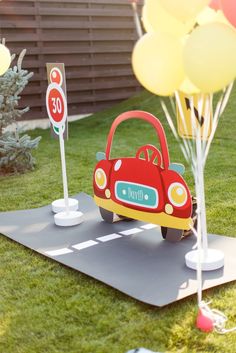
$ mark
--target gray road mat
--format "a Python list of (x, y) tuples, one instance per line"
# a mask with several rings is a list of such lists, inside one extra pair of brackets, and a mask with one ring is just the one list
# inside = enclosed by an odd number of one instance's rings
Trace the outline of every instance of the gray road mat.
[[(143, 302), (157, 306), (163, 306), (196, 293), (197, 288), (195, 271), (185, 268), (184, 256), (195, 245), (195, 238), (191, 237), (178, 243), (169, 243), (161, 238), (160, 227), (136, 221), (108, 224), (102, 221), (98, 210), (91, 197), (81, 192), (77, 197), (80, 203), (80, 210), (85, 214), (85, 222), (78, 226), (67, 228), (62, 228), (55, 226), (50, 206), (35, 209), (0, 213), (0, 232), (11, 239), (52, 259), (101, 281), (134, 298)], [(225, 268), (204, 274), (203, 279), (204, 290), (236, 279), (236, 239), (217, 235), (209, 235), (209, 247), (222, 250), (225, 255)]]

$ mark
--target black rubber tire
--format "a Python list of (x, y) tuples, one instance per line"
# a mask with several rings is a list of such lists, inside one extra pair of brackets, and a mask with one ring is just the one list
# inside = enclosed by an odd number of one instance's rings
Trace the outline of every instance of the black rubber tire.
[[(191, 217), (193, 221), (193, 226), (196, 231), (197, 231), (197, 212), (196, 214), (197, 208), (197, 199), (194, 197), (192, 197), (192, 205), (193, 203), (192, 213)], [(184, 230), (183, 238), (184, 236), (184, 238), (189, 236), (193, 235), (193, 233), (191, 229), (189, 230)]]
[(161, 230), (162, 238), (165, 239), (166, 239), (167, 227), (165, 227), (161, 226)]
[(99, 207), (99, 209), (101, 216), (105, 222), (106, 221), (108, 223), (112, 224), (114, 221), (114, 213), (107, 210), (101, 207)]
[(197, 208), (197, 201), (196, 197), (193, 197), (192, 199), (193, 205), (192, 216), (194, 229), (197, 231), (197, 212), (196, 214)]
[(183, 230), (179, 229), (169, 228), (165, 227), (161, 227), (161, 231), (163, 239), (164, 239), (169, 242), (175, 243), (180, 241), (183, 237)]
[[(193, 233), (191, 229), (189, 230), (182, 230), (164, 227), (161, 227), (162, 238), (170, 242), (178, 242), (182, 239), (186, 237), (191, 236)], [(197, 201), (195, 197), (192, 197), (192, 203), (193, 205), (192, 210), (192, 214), (191, 216), (193, 220), (193, 225), (196, 230), (197, 230), (197, 216), (196, 212), (197, 208)]]

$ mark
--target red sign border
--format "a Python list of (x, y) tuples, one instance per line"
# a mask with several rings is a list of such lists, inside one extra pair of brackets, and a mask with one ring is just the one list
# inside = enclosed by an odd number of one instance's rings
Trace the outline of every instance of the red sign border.
[[(58, 84), (54, 83), (50, 83), (48, 86), (46, 94), (46, 103), (47, 113), (50, 120), (53, 126), (59, 128), (66, 122), (68, 113), (67, 106), (67, 100), (64, 93), (63, 89)], [(55, 89), (59, 91), (63, 100), (64, 108), (64, 114), (62, 119), (60, 122), (56, 122), (51, 115), (48, 102), (49, 96), (50, 93), (52, 89)]]

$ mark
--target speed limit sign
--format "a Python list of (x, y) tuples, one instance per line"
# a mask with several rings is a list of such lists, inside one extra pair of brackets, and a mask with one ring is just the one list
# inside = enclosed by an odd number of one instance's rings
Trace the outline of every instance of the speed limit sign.
[(50, 83), (47, 89), (46, 96), (46, 102), (47, 112), (50, 120), (53, 125), (54, 126), (58, 128), (62, 127), (65, 122), (67, 118), (67, 101), (64, 93), (61, 87), (56, 83)]
[[(83, 214), (77, 210), (78, 208), (78, 200), (69, 198), (68, 193), (68, 188), (66, 166), (64, 135), (67, 135), (67, 118), (68, 112), (67, 107), (66, 90), (65, 79), (64, 64), (47, 64), (47, 70), (49, 83), (46, 94), (46, 106), (49, 119), (55, 132), (53, 136), (58, 136), (59, 138), (60, 151), (61, 159), (62, 175), (64, 198), (52, 202), (52, 209), (55, 214), (54, 219), (55, 224), (59, 226), (73, 226), (83, 222)], [(61, 67), (56, 67), (58, 65)]]

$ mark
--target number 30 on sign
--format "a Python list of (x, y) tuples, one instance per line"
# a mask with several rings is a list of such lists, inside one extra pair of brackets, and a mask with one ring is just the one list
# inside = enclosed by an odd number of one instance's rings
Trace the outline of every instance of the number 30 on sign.
[(62, 127), (65, 122), (67, 118), (67, 103), (65, 95), (62, 89), (59, 85), (55, 83), (51, 83), (48, 87), (47, 89), (46, 98), (46, 102), (47, 112), (50, 120), (53, 125), (54, 126), (58, 128)]

